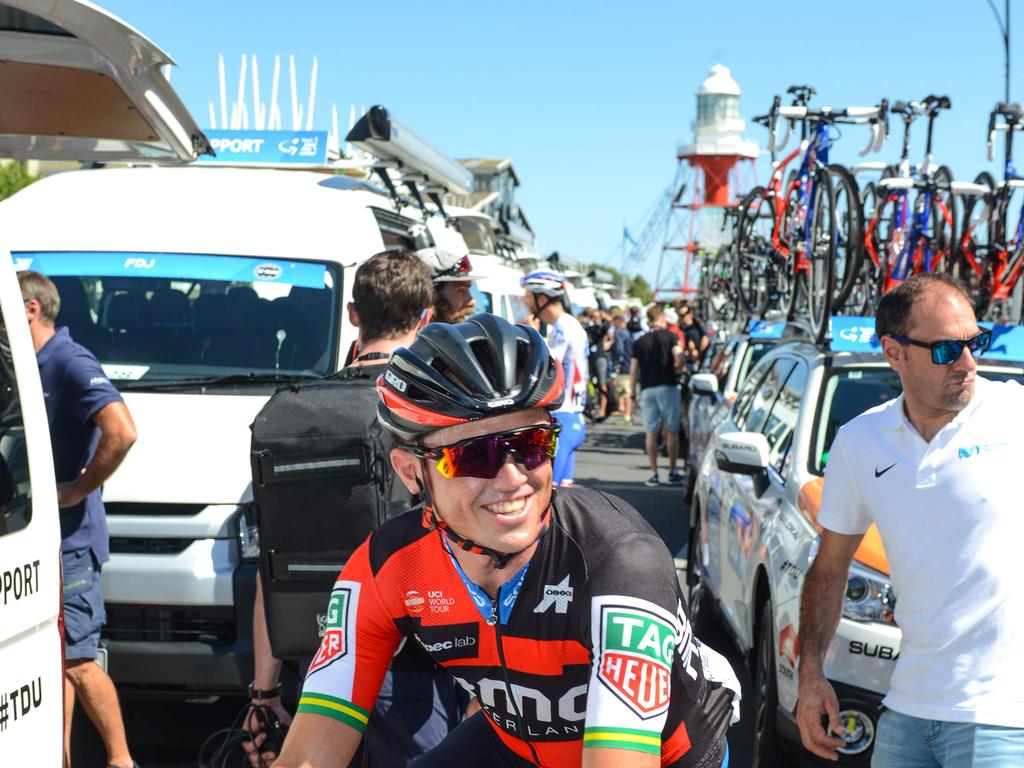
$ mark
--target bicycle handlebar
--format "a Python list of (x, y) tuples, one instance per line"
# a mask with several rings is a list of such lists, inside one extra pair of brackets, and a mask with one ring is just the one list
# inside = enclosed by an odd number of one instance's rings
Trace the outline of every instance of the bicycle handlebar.
[[(990, 162), (994, 160), (995, 148), (995, 135), (997, 131), (1024, 130), (1024, 109), (1017, 103), (998, 102), (991, 112), (989, 117), (987, 147), (987, 157)], [(997, 117), (1004, 117), (1007, 122), (1003, 123), (997, 123)]]

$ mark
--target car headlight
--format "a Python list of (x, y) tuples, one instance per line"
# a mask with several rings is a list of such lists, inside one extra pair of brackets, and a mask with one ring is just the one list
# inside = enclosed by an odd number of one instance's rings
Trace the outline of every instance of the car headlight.
[(257, 526), (251, 523), (247, 514), (243, 511), (238, 517), (238, 536), (240, 551), (240, 556), (242, 560), (255, 560), (259, 558), (260, 554), (259, 531)]
[(893, 616), (896, 599), (887, 577), (873, 570), (854, 564), (850, 568), (842, 615), (846, 618), (861, 622), (880, 622), (894, 625), (895, 621)]

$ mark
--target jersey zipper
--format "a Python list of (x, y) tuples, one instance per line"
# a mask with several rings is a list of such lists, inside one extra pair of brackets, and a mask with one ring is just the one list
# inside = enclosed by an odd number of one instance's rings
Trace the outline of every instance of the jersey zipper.
[[(514, 696), (503, 648), (499, 607), (501, 592), (500, 587), (496, 596), (492, 598), (492, 613), (487, 622), (495, 627), (496, 639), (498, 655), (502, 670), (505, 686), (507, 700), (512, 706), (518, 719), (520, 729), (525, 728), (524, 720)], [(526, 737), (526, 733), (521, 731), (519, 736), (529, 747), (535, 765), (541, 766), (542, 764), (533, 745)]]

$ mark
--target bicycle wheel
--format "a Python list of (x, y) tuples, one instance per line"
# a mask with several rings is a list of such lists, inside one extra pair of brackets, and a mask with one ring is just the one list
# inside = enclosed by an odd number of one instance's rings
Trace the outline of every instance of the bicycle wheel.
[(762, 187), (754, 187), (741, 202), (734, 247), (733, 283), (742, 307), (752, 315), (761, 316), (767, 308), (770, 295), (769, 278), (772, 262), (776, 257), (771, 241), (775, 220), (775, 215), (773, 202)]
[(821, 343), (827, 334), (832, 300), (835, 290), (835, 264), (839, 224), (837, 218), (835, 194), (830, 174), (825, 168), (816, 173), (813, 194), (813, 209), (807, 255), (810, 265), (806, 278), (808, 314), (815, 342)]
[(932, 254), (930, 271), (944, 272), (948, 273), (956, 256), (957, 246), (957, 233), (959, 222), (957, 215), (957, 199), (950, 189), (953, 179), (951, 170), (946, 166), (940, 166), (933, 177), (937, 187), (932, 200), (931, 223), (931, 246)]
[(864, 224), (860, 193), (855, 179), (852, 173), (841, 165), (833, 164), (829, 167), (834, 193), (838, 228), (837, 235), (835, 275), (836, 289), (832, 302), (833, 307), (842, 307), (849, 296), (859, 276), (861, 263), (863, 259), (863, 238)]
[(962, 283), (973, 299), (975, 312), (979, 317), (983, 315), (991, 298), (991, 279), (986, 279), (986, 266), (989, 261), (991, 250), (991, 195), (970, 197), (969, 202), (965, 201), (965, 211), (962, 221), (962, 233), (950, 273)]

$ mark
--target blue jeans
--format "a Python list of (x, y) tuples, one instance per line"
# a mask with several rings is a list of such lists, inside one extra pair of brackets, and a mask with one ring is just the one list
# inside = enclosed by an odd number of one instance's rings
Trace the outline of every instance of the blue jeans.
[(920, 719), (887, 709), (880, 718), (871, 766), (875, 768), (1018, 768), (1024, 765), (1024, 729), (989, 725)]

